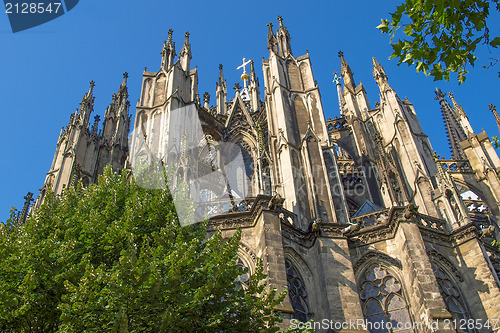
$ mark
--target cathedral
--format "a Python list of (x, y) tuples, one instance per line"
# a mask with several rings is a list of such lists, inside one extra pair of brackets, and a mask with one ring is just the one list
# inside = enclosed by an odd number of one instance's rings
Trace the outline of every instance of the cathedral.
[[(144, 70), (141, 93), (132, 125), (126, 74), (104, 115), (103, 123), (97, 115), (91, 121), (94, 99), (93, 82), (66, 127), (61, 130), (54, 159), (33, 209), (40, 205), (48, 188), (57, 194), (79, 181), (86, 185), (96, 182), (107, 164), (117, 170), (134, 167), (129, 154), (138, 141), (129, 137), (130, 129), (138, 130), (150, 147), (171, 141), (172, 131), (166, 131), (172, 111), (189, 106), (196, 111), (206, 138), (200, 142), (200, 155), (211, 144), (217, 157), (219, 143), (231, 143), (240, 148), (244, 164), (236, 172), (237, 180), (230, 190), (206, 189), (201, 199), (210, 210), (209, 231), (221, 230), (224, 237), (229, 237), (239, 228), (242, 232), (238, 264), (248, 268), (249, 276), (240, 278), (244, 284), (254, 271), (257, 257), (263, 261), (269, 285), (279, 291), (288, 290), (288, 296), (278, 309), (284, 319), (283, 328), (311, 320), (317, 332), (500, 332), (500, 252), (491, 243), (499, 235), (500, 161), (486, 133), (475, 133), (464, 110), (452, 95), (436, 90), (436, 111), (440, 106), (453, 156), (446, 160), (435, 153), (410, 101), (400, 98), (390, 84), (384, 68), (373, 58), (373, 76), (380, 90), (379, 100), (371, 105), (362, 83), (357, 84), (346, 58), (339, 52), (341, 71), (335, 80), (340, 116), (325, 120), (319, 88), (314, 78), (309, 54), (293, 55), (288, 30), (279, 16), (277, 30), (269, 22), (267, 38), (268, 58), (262, 60), (262, 82), (256, 77), (257, 63), (250, 61), (243, 64), (243, 85), (228, 89), (221, 64), (214, 99), (206, 91), (200, 99), (197, 69), (191, 67), (191, 48), (188, 32), (177, 55), (171, 29), (161, 52), (161, 64), (156, 72)], [(174, 168), (175, 183), (189, 182), (190, 176), (202, 172), (202, 164), (184, 163), (181, 155)], [(218, 202), (225, 196), (241, 198), (224, 210)], [(490, 107), (500, 127), (500, 118), (494, 106)], [(18, 219), (26, 218), (27, 206)]]

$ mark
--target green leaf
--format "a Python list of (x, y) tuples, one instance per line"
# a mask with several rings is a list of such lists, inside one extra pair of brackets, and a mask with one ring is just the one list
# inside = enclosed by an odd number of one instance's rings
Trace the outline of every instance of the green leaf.
[(497, 48), (500, 44), (500, 37), (498, 37), (494, 38), (494, 39), (490, 41), (490, 45), (493, 47)]

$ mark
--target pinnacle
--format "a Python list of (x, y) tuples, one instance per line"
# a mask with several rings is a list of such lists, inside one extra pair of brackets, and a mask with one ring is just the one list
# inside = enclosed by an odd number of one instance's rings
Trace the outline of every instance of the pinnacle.
[(174, 30), (170, 29), (168, 31), (168, 37), (167, 42), (170, 43), (172, 42), (172, 39), (173, 31)]
[(122, 86), (126, 86), (127, 83), (127, 79), (129, 75), (126, 71), (123, 75), (123, 79)]
[(273, 26), (274, 25), (270, 22), (268, 22), (267, 25), (269, 29), (269, 33), (267, 34), (271, 35), (274, 35)]
[(277, 17), (277, 20), (279, 21), (279, 25), (281, 29), (283, 26), (283, 19), (281, 15)]

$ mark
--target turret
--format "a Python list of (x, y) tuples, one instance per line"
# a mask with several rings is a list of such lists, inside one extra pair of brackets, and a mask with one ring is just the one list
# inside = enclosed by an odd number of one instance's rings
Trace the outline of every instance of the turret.
[[(271, 159), (277, 161), (277, 167), (271, 178), (276, 180), (276, 192), (284, 198), (284, 207), (297, 215), (294, 223), (305, 229), (313, 219), (320, 218), (324, 221), (341, 223), (347, 220), (347, 214), (343, 209), (342, 197), (334, 195), (330, 186), (331, 178), (339, 179), (333, 162), (335, 157), (330, 148), (326, 146), (328, 135), (319, 90), (313, 75), (311, 61), (308, 54), (295, 58), (292, 53), (290, 43), (290, 36), (280, 16), (277, 37), (280, 54), (273, 51), (273, 36), (271, 27), (268, 35), (269, 59), (263, 61), (267, 118), (269, 123), (268, 135), (271, 139), (272, 154)], [(316, 192), (314, 188), (325, 189)]]
[(273, 25), (270, 21), (267, 25), (269, 29), (268, 35), (267, 38), (267, 47), (270, 51), (275, 53), (278, 54), (279, 50), (278, 45), (278, 41), (273, 31)]
[(286, 27), (283, 24), (283, 20), (281, 16), (278, 16), (279, 26), (279, 28), (277, 34), (277, 39), (279, 46), (280, 55), (285, 58), (286, 57), (293, 54), (292, 53), (291, 46), (290, 42), (291, 38)]
[(129, 116), (129, 106), (127, 84), (128, 73), (123, 73), (123, 80), (121, 85), (119, 86), (118, 93), (113, 95), (113, 98), (111, 103), (106, 110), (104, 120), (102, 134), (104, 141), (111, 146), (116, 145), (123, 146), (127, 138), (129, 125), (130, 125)]

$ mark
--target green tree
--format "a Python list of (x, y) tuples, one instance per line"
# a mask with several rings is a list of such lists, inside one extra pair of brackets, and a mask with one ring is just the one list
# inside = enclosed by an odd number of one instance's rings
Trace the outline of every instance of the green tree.
[(284, 293), (278, 295), (266, 285), (261, 262), (246, 288), (240, 285), (236, 278), (245, 271), (236, 265), (240, 234), (238, 230), (230, 240), (224, 240), (219, 232), (208, 238), (205, 223), (181, 228), (176, 217), (172, 199), (168, 191), (148, 190), (139, 187), (124, 174), (115, 174), (108, 168), (97, 184), (84, 189), (81, 185), (66, 189), (62, 196), (47, 195), (41, 208), (20, 228), (12, 227), (11, 220), (0, 226), (0, 332), (259, 332), (276, 332), (281, 318), (273, 309), (286, 297)]
[[(406, 0), (396, 8), (390, 19), (382, 19), (382, 23), (377, 27), (383, 33), (389, 34), (393, 52), (390, 58), (399, 58), (399, 64), (404, 63), (415, 66), (417, 72), (423, 71), (427, 75), (433, 76), (435, 80), (449, 80), (451, 72), (458, 72), (458, 80), (461, 84), (465, 81), (469, 66), (474, 66), (476, 59), (476, 50), (480, 45), (484, 45), (491, 50), (500, 46), (500, 38), (497, 31), (493, 34), (489, 29), (487, 23), (492, 5), (496, 11), (500, 11), (500, 0)], [(393, 39), (400, 28), (403, 28), (404, 38), (393, 43)], [(499, 59), (492, 57), (482, 66), (486, 68), (495, 65)]]

